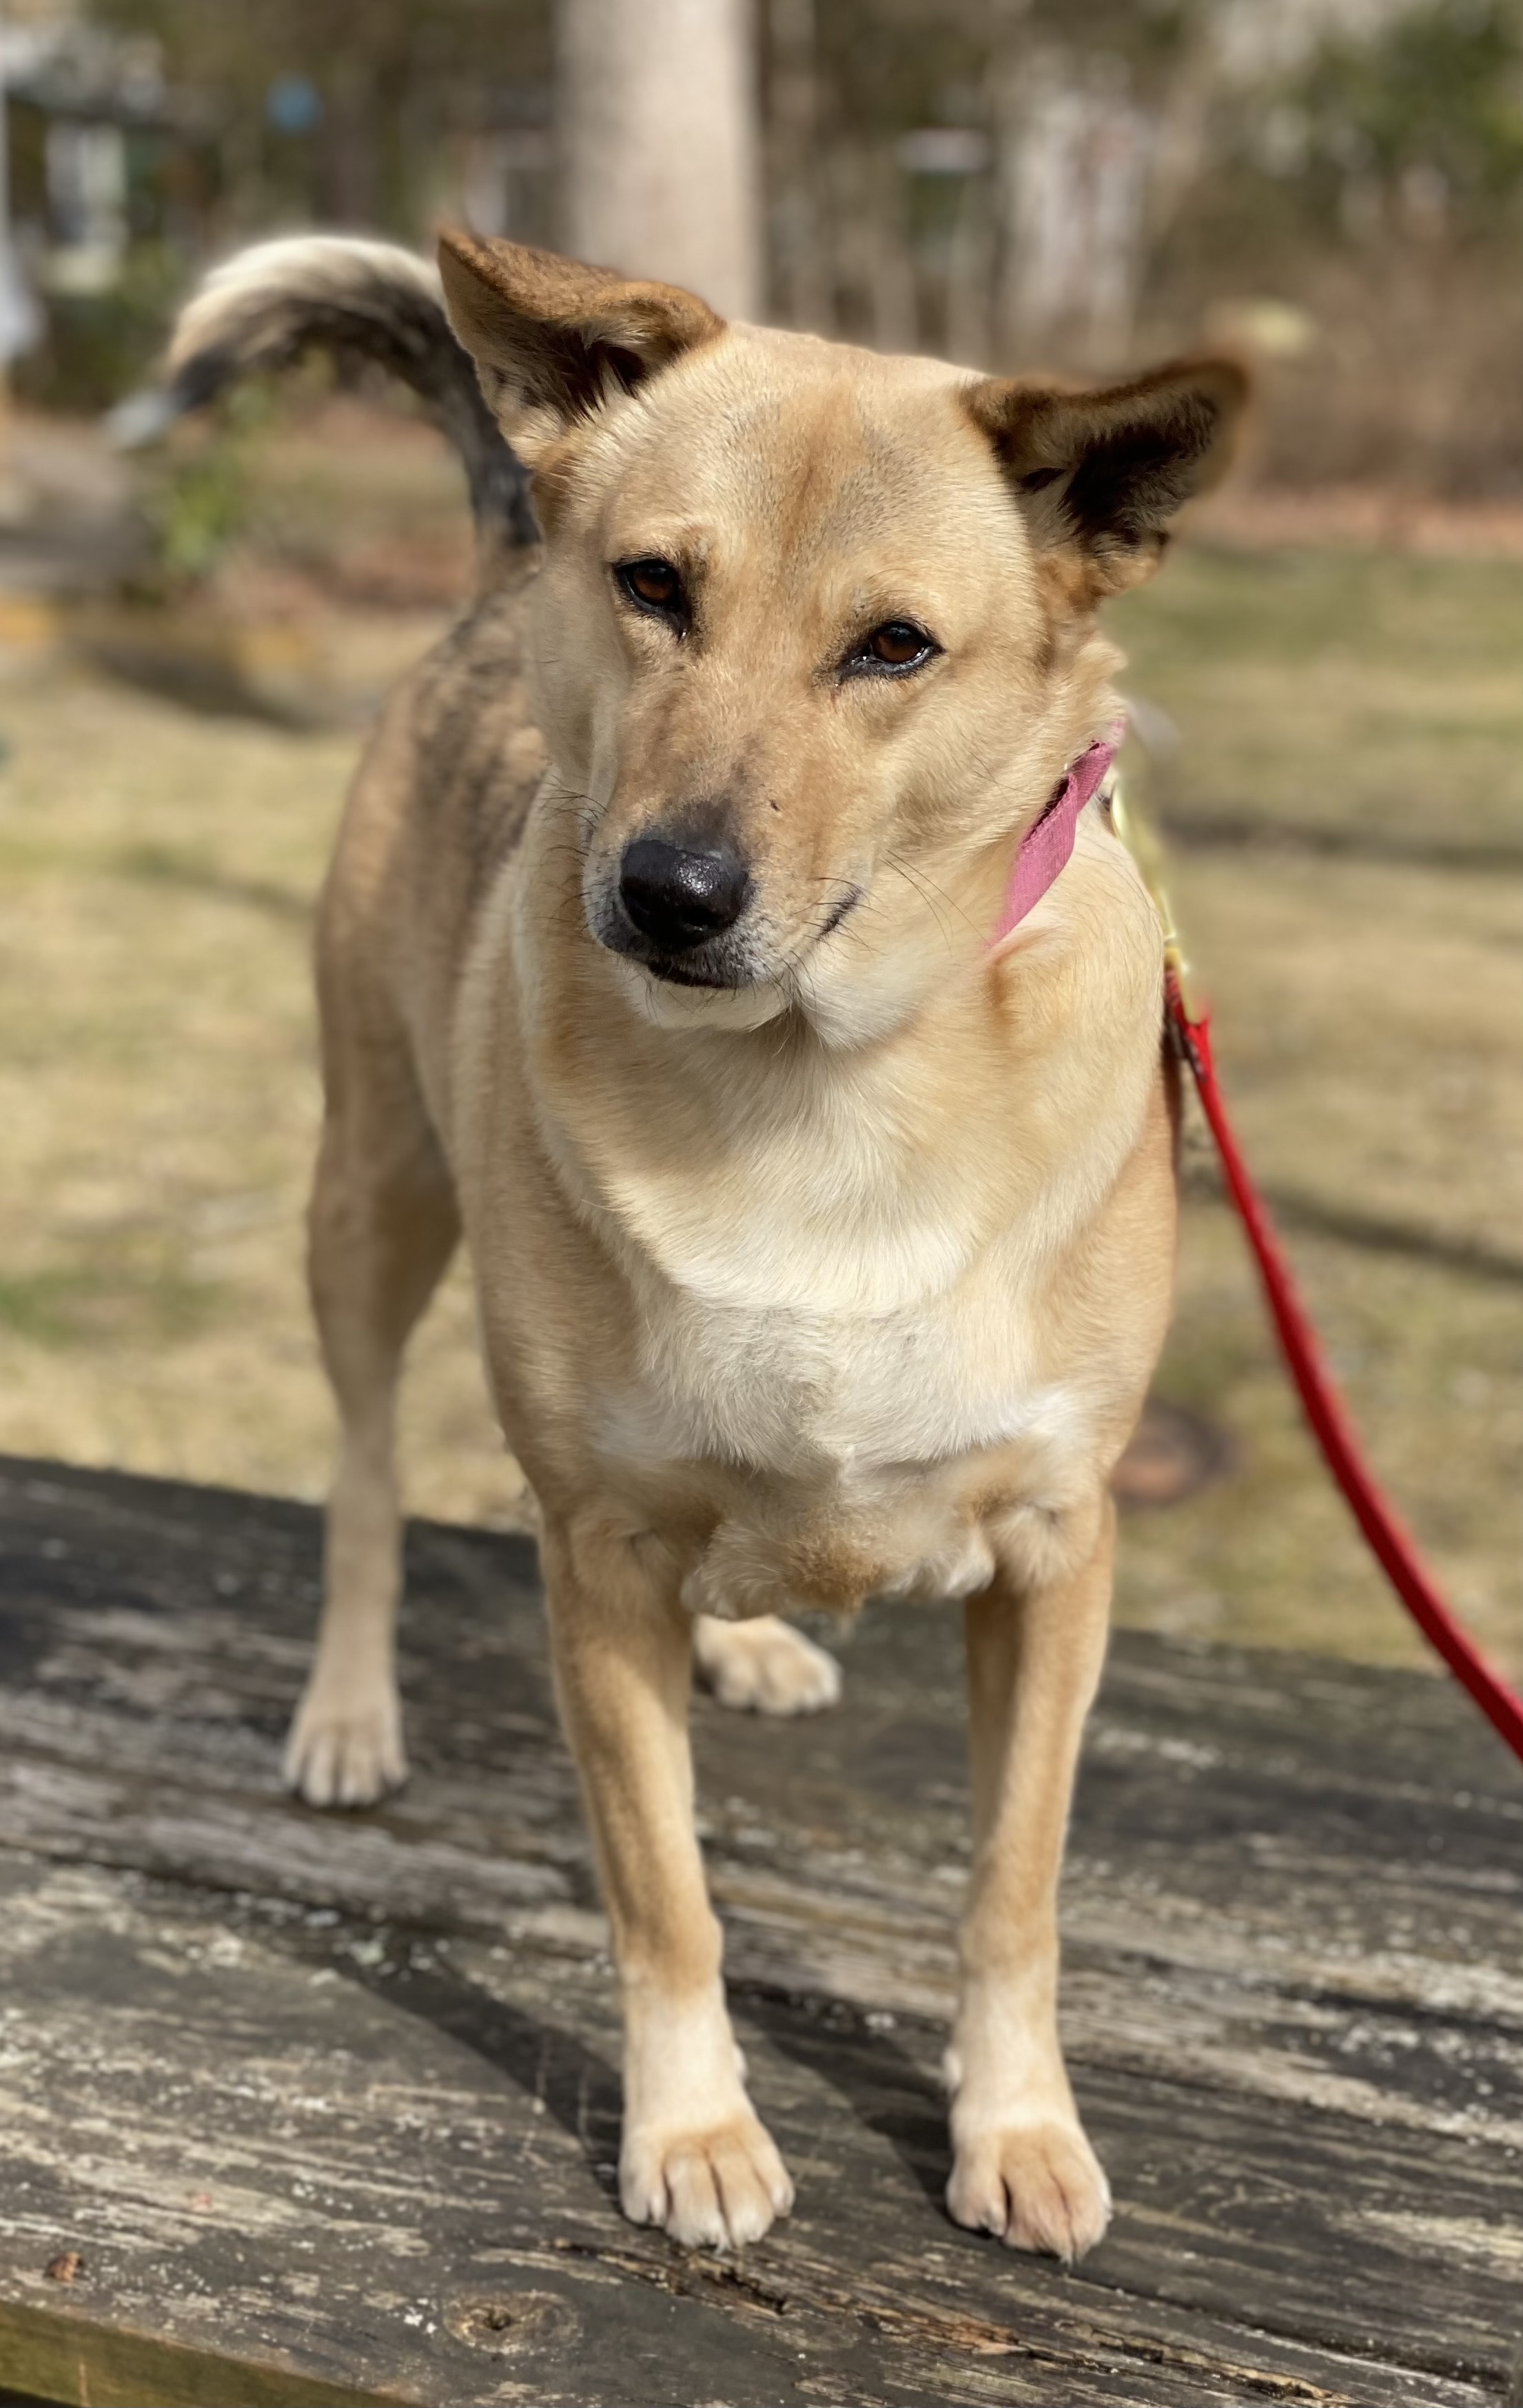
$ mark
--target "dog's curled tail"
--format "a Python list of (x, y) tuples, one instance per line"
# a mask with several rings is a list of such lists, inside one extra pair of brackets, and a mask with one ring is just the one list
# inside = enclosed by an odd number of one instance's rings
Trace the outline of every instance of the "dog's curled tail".
[(208, 405), (241, 376), (283, 368), (316, 348), (342, 360), (377, 362), (415, 393), (462, 458), (484, 557), (537, 541), (526, 471), (510, 447), (482, 398), (472, 360), (456, 340), (445, 315), (438, 275), (431, 263), (397, 246), (358, 237), (313, 234), (277, 239), (248, 248), (210, 273), (180, 314), (159, 387), (123, 402), (108, 423), (116, 441), (127, 447), (155, 439), (179, 417)]

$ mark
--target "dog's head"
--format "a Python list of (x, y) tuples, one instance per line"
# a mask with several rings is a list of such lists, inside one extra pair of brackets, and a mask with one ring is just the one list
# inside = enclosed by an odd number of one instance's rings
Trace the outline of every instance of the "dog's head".
[(795, 1004), (839, 1039), (888, 1025), (944, 969), (947, 931), (981, 910), (1064, 767), (1111, 715), (1105, 684), (1116, 656), (1095, 633), (1096, 604), (1152, 573), (1174, 511), (1210, 479), (1244, 394), (1241, 372), (1225, 361), (1188, 362), (1107, 390), (1069, 392), (721, 322), (691, 294), (453, 234), (439, 252), (450, 316), (508, 436), (531, 466), (546, 547), (536, 654), (541, 706), (554, 772), (575, 807), (587, 927), (625, 967), (654, 1016), (753, 1026)]

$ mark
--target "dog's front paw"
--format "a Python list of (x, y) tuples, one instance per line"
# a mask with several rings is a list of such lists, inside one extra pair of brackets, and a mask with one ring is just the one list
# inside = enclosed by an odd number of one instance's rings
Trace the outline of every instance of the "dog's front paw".
[(1025, 2127), (1008, 2127), (971, 2134), (958, 2144), (947, 2192), (948, 2211), (955, 2222), (970, 2229), (993, 2232), (1011, 2247), (1049, 2254), (1070, 2265), (1102, 2239), (1112, 2212), (1107, 2178), (1078, 2124), (1050, 2121)]
[(659, 2226), (683, 2246), (724, 2249), (757, 2240), (793, 2205), (794, 2189), (773, 2141), (757, 2117), (747, 2109), (716, 2128), (699, 2131), (638, 2131), (625, 2135), (619, 2169), (623, 2210), (633, 2222)]
[(695, 1628), (695, 1654), (698, 1672), (720, 1703), (732, 1710), (755, 1712), (782, 1717), (818, 1712), (836, 1705), (841, 1693), (841, 1670), (835, 1657), (774, 1615), (731, 1623), (702, 1615)]
[(286, 1786), (315, 1808), (368, 1806), (405, 1781), (408, 1773), (399, 1704), (394, 1689), (371, 1697), (347, 1696), (341, 1702), (309, 1689), (297, 1708), (286, 1747), (283, 1769)]

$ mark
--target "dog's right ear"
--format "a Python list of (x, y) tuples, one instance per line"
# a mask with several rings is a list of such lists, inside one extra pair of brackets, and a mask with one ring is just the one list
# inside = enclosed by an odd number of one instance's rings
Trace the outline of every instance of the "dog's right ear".
[(474, 359), (484, 395), (518, 452), (529, 462), (573, 422), (590, 416), (620, 392), (627, 393), (683, 352), (722, 334), (725, 322), (696, 296), (674, 285), (634, 280), (502, 238), (486, 242), (452, 228), (439, 236), (438, 261), (447, 311), (456, 337)]
[(1026, 380), (981, 379), (967, 390), (967, 408), (993, 445), (1039, 553), (1064, 565), (1070, 597), (1084, 609), (1142, 580), (1156, 568), (1169, 539), (1170, 523), (1186, 500), (1212, 485), (1223, 472), (1248, 394), (1243, 369), (1227, 358), (1176, 362), (1128, 382), (1099, 389), (1065, 391)]

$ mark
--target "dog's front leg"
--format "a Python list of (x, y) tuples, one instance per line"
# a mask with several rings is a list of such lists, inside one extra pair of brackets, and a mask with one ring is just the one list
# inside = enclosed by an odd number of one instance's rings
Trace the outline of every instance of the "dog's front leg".
[(966, 1608), (975, 1835), (971, 1889), (960, 1936), (961, 1994), (949, 2057), (954, 2166), (946, 2198), (957, 2223), (996, 2232), (1011, 2246), (1049, 2252), (1070, 2263), (1102, 2237), (1110, 2213), (1109, 2186), (1078, 2119), (1056, 2033), (1057, 1889), (1068, 1814), (1083, 1726), (1102, 1667), (1111, 1588), (1114, 1512), (1107, 1497), (1098, 1513), (1092, 1551), (1077, 1574), (1043, 1585), (1005, 1574)]
[(692, 1648), (691, 1621), (677, 1601), (675, 1584), (641, 1556), (640, 1544), (582, 1527), (546, 1532), (544, 1555), (555, 1669), (563, 1719), (577, 1763), (611, 1927), (625, 2012), (625, 2107), (620, 2174), (622, 2206), (633, 2221), (660, 2225), (684, 2244), (720, 2247), (758, 2238), (792, 2203), (792, 2186), (776, 2148), (751, 2106), (724, 1998), (720, 1928), (708, 1899), (694, 1821), (693, 1779), (687, 1725)]

